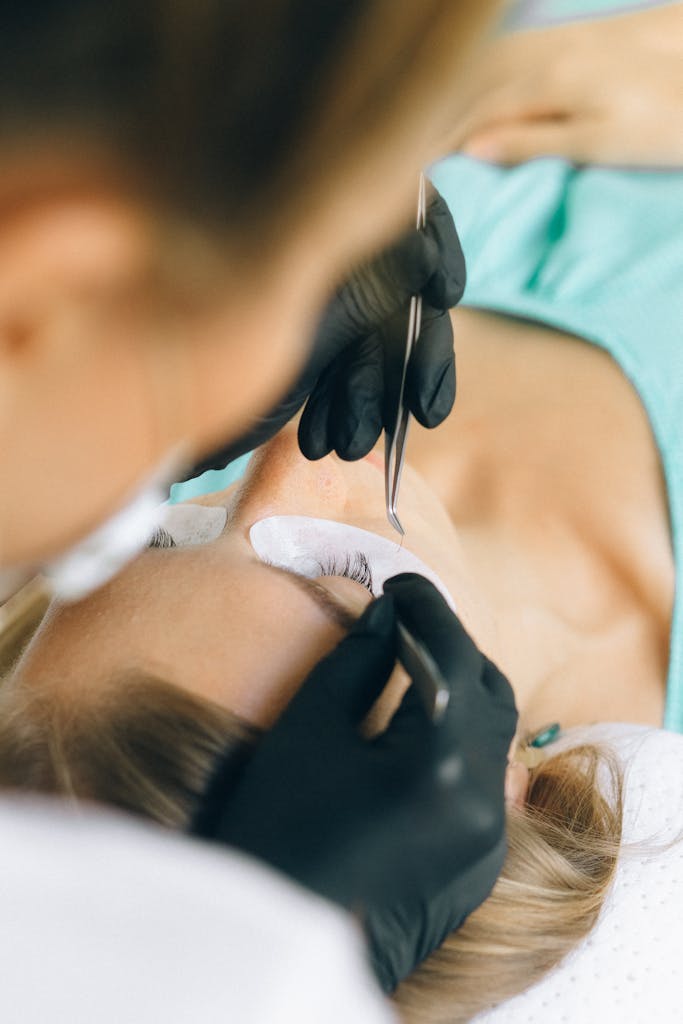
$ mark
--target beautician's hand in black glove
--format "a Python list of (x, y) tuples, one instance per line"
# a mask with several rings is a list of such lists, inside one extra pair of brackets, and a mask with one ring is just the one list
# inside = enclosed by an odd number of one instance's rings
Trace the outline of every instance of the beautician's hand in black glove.
[(412, 414), (425, 427), (435, 427), (450, 413), (455, 397), (455, 370), (452, 327), (448, 311), (461, 300), (466, 278), (464, 257), (449, 208), (438, 192), (430, 187), (425, 231), (411, 230), (389, 249), (356, 270), (330, 301), (316, 331), (308, 363), (293, 388), (271, 413), (259, 419), (249, 434), (210, 456), (192, 469), (190, 476), (222, 465), (271, 439), (309, 399), (298, 430), (301, 452), (310, 459), (319, 459), (334, 449), (344, 459), (360, 459), (372, 449), (384, 425), (382, 413), (385, 395), (385, 355), (404, 352), (411, 294), (423, 295), (423, 327), (409, 368), (406, 397)]
[[(236, 779), (218, 769), (193, 829), (196, 834), (236, 847), (269, 863), (298, 882), (360, 915), (368, 938), (372, 962), (383, 990), (390, 991), (488, 896), (504, 860), (504, 787), (507, 753), (518, 721), (512, 692), (506, 679), (478, 650), (435, 587), (421, 576), (405, 573), (385, 583), (385, 596), (373, 602), (335, 651), (315, 668), (271, 731), (265, 735)], [(395, 663), (397, 618), (427, 646), (450, 686), (450, 702), (443, 720), (433, 725), (412, 685), (385, 733), (373, 741), (361, 738), (358, 727), (384, 687)]]

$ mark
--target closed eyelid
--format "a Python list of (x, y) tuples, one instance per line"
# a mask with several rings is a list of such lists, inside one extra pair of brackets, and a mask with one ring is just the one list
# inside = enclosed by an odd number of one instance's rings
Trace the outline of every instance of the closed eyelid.
[(272, 573), (276, 573), (281, 577), (285, 577), (296, 586), (310, 597), (334, 624), (348, 632), (356, 622), (357, 616), (352, 613), (345, 604), (334, 596), (331, 592), (314, 581), (284, 568), (254, 559), (255, 563)]

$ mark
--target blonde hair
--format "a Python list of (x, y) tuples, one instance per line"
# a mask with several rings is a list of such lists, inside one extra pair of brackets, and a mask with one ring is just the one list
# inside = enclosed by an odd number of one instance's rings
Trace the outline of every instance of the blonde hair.
[(38, 627), (50, 603), (50, 593), (41, 577), (34, 577), (0, 605), (0, 679), (9, 673)]
[(226, 759), (226, 769), (236, 771), (251, 751), (260, 732), (229, 711), (155, 677), (127, 674), (112, 680), (95, 698), (84, 700), (82, 694), (56, 695), (52, 685), (38, 683), (27, 685), (10, 678), (0, 686), (0, 787), (59, 795), (74, 801), (92, 801), (107, 804), (175, 829), (185, 829), (220, 757)]
[(618, 763), (608, 752), (587, 744), (553, 756), (547, 756), (533, 768), (526, 807), (507, 810), (508, 850), (504, 866), (489, 898), (396, 990), (394, 997), (403, 1020), (411, 1024), (459, 1024), (528, 988), (559, 963), (593, 928), (613, 877), (619, 852), (622, 820), (622, 778)]
[[(564, 958), (594, 926), (616, 866), (621, 836), (622, 784), (617, 762), (605, 751), (586, 745), (543, 759), (532, 768), (527, 806), (509, 810), (507, 817), (508, 854), (500, 876), (488, 900), (398, 987), (393, 998), (406, 1024), (457, 1024), (529, 987)], [(60, 794), (72, 800), (101, 801), (172, 828), (185, 829), (196, 815), (199, 800), (222, 758), (222, 776), (237, 774), (260, 737), (257, 731), (226, 710), (154, 677), (127, 675), (88, 700), (58, 695), (49, 683), (27, 685), (10, 679), (0, 690), (0, 786)]]

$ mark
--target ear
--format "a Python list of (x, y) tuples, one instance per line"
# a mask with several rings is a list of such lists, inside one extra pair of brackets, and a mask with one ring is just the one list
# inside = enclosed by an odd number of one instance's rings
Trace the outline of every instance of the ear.
[(94, 313), (140, 281), (149, 264), (151, 240), (150, 223), (133, 203), (112, 192), (83, 187), (67, 190), (24, 192), (19, 204), (0, 203), (0, 382), (38, 361), (58, 355), (54, 347), (77, 346), (93, 340), (93, 332), (83, 329)]

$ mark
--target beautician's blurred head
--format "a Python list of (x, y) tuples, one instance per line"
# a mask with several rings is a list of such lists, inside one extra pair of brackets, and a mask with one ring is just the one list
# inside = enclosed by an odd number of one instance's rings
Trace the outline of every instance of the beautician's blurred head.
[(315, 319), (330, 288), (349, 263), (389, 240), (412, 210), (417, 172), (458, 110), (459, 75), (469, 45), (495, 3), (482, 0), (364, 0), (248, 0), (177, 0), (164, 4), (125, 0), (112, 4), (25, 1), (3, 12), (0, 58), (3, 70), (0, 111), (0, 566), (50, 558), (116, 509), (162, 456), (183, 442), (189, 460), (238, 435), (283, 392), (305, 356)]

